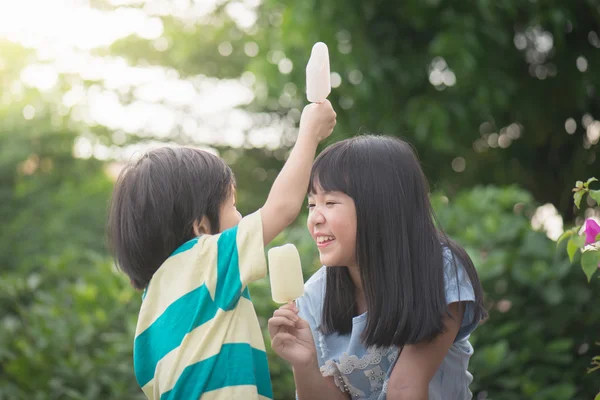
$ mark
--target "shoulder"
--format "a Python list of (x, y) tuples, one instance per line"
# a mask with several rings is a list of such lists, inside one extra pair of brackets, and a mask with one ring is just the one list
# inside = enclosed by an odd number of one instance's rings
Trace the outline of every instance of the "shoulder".
[(447, 304), (458, 302), (464, 302), (465, 306), (465, 310), (459, 331), (455, 341), (459, 341), (465, 339), (474, 331), (478, 324), (475, 318), (475, 311), (474, 307), (475, 301), (475, 296), (474, 289), (466, 269), (458, 255), (453, 252), (448, 246), (444, 246), (443, 251), (444, 283), (445, 295)]
[(323, 266), (317, 270), (306, 282), (305, 285), (305, 289), (306, 289), (310, 288), (311, 290), (315, 288), (320, 285), (325, 283), (326, 275), (326, 268), (328, 267)]
[(236, 228), (241, 231), (248, 231), (254, 234), (258, 235), (260, 233), (262, 236), (262, 219), (261, 210), (254, 211), (255, 212), (245, 216), (242, 218)]
[(248, 239), (252, 239), (259, 236), (262, 241), (262, 222), (261, 211), (259, 210), (253, 213), (243, 217), (238, 224), (219, 233), (214, 235), (208, 235), (211, 239), (220, 243), (223, 242), (231, 241), (235, 242), (236, 240), (239, 242)]
[(307, 297), (313, 300), (322, 297), (324, 293), (325, 284), (326, 280), (326, 267), (323, 266), (313, 274), (306, 282), (304, 286), (305, 292), (303, 297)]
[[(236, 250), (240, 256), (247, 253), (255, 256), (259, 252), (264, 252), (264, 246), (261, 214), (259, 210), (242, 218), (238, 224), (219, 233), (202, 235), (200, 240), (201, 252), (223, 252), (227, 254), (231, 253), (231, 251)], [(262, 257), (257, 258), (262, 259)]]
[(312, 275), (306, 282), (304, 286), (304, 293), (296, 302), (301, 314), (305, 316), (309, 314), (313, 316), (319, 316), (324, 298), (326, 275), (326, 267), (323, 266)]
[(454, 252), (447, 246), (443, 246), (442, 256), (443, 260), (443, 265), (444, 277), (446, 285), (447, 285), (458, 278), (458, 282), (461, 284), (468, 282), (470, 286), (470, 281), (464, 264), (462, 259)]
[(443, 246), (443, 258), (444, 284), (447, 303), (449, 304), (455, 301), (475, 301), (473, 286), (462, 260), (447, 246)]

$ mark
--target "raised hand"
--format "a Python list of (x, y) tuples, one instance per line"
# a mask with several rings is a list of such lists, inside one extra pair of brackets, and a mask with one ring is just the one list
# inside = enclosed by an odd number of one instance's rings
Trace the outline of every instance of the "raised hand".
[(332, 132), (336, 124), (336, 119), (337, 115), (333, 109), (331, 104), (327, 99), (320, 103), (312, 103), (305, 106), (301, 116), (300, 122), (299, 135), (309, 135), (321, 141), (328, 137)]

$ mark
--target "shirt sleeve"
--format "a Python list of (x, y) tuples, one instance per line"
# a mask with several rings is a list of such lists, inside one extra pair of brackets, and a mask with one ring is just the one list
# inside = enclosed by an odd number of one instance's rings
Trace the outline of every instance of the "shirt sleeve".
[(261, 214), (260, 210), (243, 218), (238, 225), (224, 231), (217, 235), (212, 235), (208, 240), (213, 242), (209, 244), (217, 249), (216, 270), (210, 272), (209, 285), (214, 288), (214, 299), (218, 306), (226, 311), (234, 308), (241, 295), (249, 298), (247, 287), (248, 283), (265, 277), (267, 272), (264, 245)]
[(444, 277), (446, 302), (448, 305), (455, 302), (465, 302), (465, 310), (459, 331), (455, 341), (461, 340), (467, 337), (474, 331), (478, 324), (474, 319), (474, 305), (475, 299), (474, 290), (469, 277), (464, 267), (458, 258), (447, 248), (444, 251)]

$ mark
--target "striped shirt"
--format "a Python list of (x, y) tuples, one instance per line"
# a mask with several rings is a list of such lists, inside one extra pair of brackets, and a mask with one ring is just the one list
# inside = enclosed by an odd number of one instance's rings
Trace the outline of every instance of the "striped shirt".
[(260, 210), (240, 220), (239, 225), (216, 235), (203, 235), (182, 245), (167, 259), (154, 275), (146, 291), (139, 315), (134, 346), (134, 365), (136, 378), (143, 391), (149, 399), (164, 400), (215, 399), (272, 399), (272, 391), (263, 337), (246, 284), (266, 276), (266, 267)]

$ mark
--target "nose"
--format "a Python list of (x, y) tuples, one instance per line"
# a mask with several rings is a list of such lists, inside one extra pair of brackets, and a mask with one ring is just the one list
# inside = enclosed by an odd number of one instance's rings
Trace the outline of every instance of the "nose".
[(325, 222), (325, 218), (323, 214), (321, 213), (317, 207), (314, 207), (312, 211), (308, 214), (307, 224), (309, 228), (317, 225), (322, 224)]

